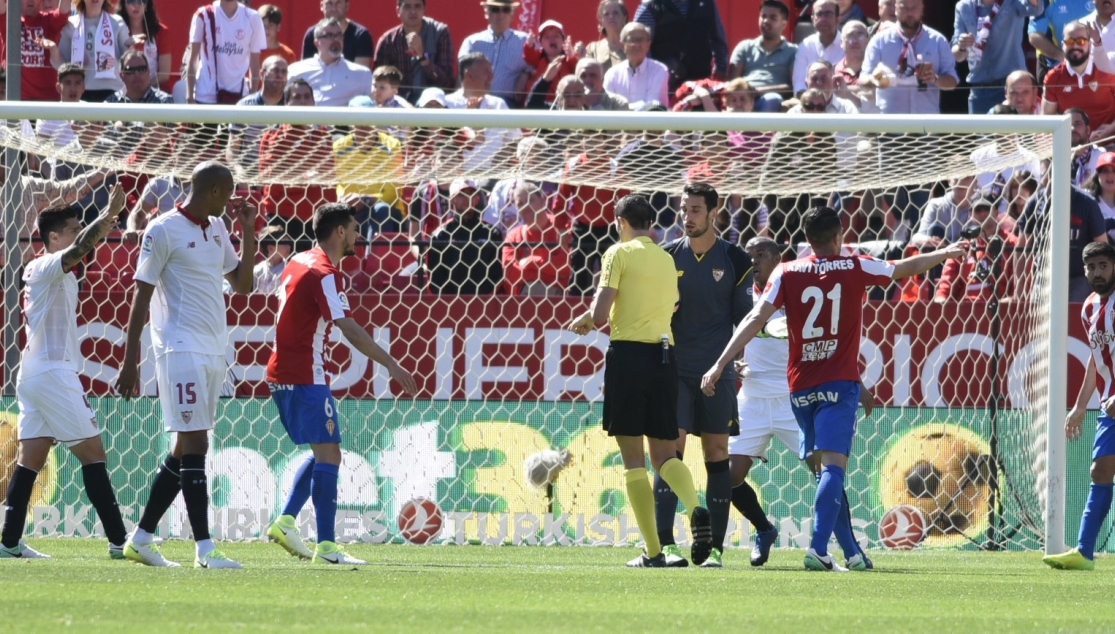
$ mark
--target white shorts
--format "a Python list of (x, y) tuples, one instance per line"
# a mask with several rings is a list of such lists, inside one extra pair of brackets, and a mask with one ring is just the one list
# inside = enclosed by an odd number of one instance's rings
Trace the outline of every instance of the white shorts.
[(791, 408), (789, 395), (770, 398), (745, 397), (742, 390), (737, 397), (740, 429), (740, 434), (729, 438), (729, 455), (747, 456), (767, 461), (767, 452), (771, 439), (777, 436), (782, 443), (796, 453), (799, 451), (799, 427)]
[(226, 363), (224, 355), (207, 355), (189, 352), (172, 352), (156, 356), (156, 378), (160, 404), (167, 432), (187, 432), (209, 430), (214, 427), (217, 405), (226, 372)]
[(100, 432), (96, 417), (87, 400), (84, 389), (76, 372), (65, 370), (50, 370), (30, 377), (20, 377), (16, 389), (19, 408), (18, 425), (18, 439), (23, 440), (37, 438), (51, 438), (70, 448), (91, 438), (99, 436)]

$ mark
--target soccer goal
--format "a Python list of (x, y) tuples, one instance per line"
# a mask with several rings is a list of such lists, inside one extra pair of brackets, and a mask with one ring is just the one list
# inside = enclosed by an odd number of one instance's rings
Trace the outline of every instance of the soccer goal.
[[(1061, 551), (1087, 486), (1088, 442), (1065, 443), (1066, 386), (1080, 381), (1089, 349), (1069, 303), (1070, 122), (1064, 117), (917, 117), (253, 108), (3, 103), (4, 187), (4, 391), (0, 401), (0, 490), (4, 490), (15, 459), (16, 383), (21, 343), (20, 270), (42, 245), (34, 229), (37, 212), (55, 204), (78, 204), (89, 218), (116, 181), (126, 188), (132, 213), (167, 212), (186, 195), (190, 171), (201, 160), (221, 160), (234, 169), (239, 190), (270, 217), (259, 259), (268, 274), (308, 240), (307, 216), (322, 201), (351, 201), (361, 212), (367, 238), (344, 263), (354, 315), (419, 379), (418, 398), (398, 398), (386, 374), (340, 340), (334, 343), (340, 368), (333, 380), (344, 438), (338, 541), (617, 545), (636, 540), (616, 448), (599, 428), (605, 332), (579, 337), (563, 327), (588, 304), (614, 201), (627, 192), (646, 192), (658, 210), (661, 240), (682, 236), (677, 197), (687, 181), (709, 181), (722, 195), (715, 229), (735, 243), (766, 235), (784, 245), (787, 259), (806, 253), (799, 217), (814, 204), (832, 205), (847, 219), (846, 249), (891, 260), (966, 236), (980, 244), (966, 264), (873, 292), (864, 301), (863, 379), (880, 406), (862, 419), (847, 478), (853, 521), (862, 538), (878, 547), (880, 518), (902, 504), (918, 508), (930, 527), (922, 547)], [(269, 294), (264, 275), (252, 296), (229, 295), (228, 379), (210, 459), (216, 539), (260, 539), (304, 455), (287, 441), (269, 398), (264, 373), (278, 300)], [(124, 342), (138, 240), (121, 230), (100, 246), (83, 271), (78, 317), (82, 375), (105, 432), (110, 465), (126, 520), (137, 521), (147, 476), (169, 448), (158, 414), (150, 351), (141, 366), (145, 397), (125, 402), (111, 393)], [(776, 441), (749, 476), (789, 548), (806, 545), (815, 484), (794, 453)], [(40, 480), (29, 530), (37, 534), (86, 535), (98, 529), (75, 480), (73, 457), (57, 450)], [(446, 230), (448, 221), (476, 212), (485, 237)], [(183, 508), (174, 509), (160, 530), (167, 538), (189, 535)], [(733, 511), (730, 545), (749, 548), (750, 526)], [(555, 476), (539, 453), (565, 449), (572, 462)], [(705, 476), (698, 442), (684, 456), (701, 486)], [(980, 212), (954, 220), (947, 205), (962, 200)]]

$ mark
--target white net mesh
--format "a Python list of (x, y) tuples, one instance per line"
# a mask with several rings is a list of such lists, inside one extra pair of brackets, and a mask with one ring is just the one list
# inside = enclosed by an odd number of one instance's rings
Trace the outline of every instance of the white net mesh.
[[(271, 520), (304, 454), (285, 437), (263, 379), (278, 301), (270, 295), (285, 255), (306, 245), (305, 222), (322, 201), (344, 200), (358, 206), (367, 240), (345, 264), (355, 316), (420, 382), (418, 399), (398, 399), (387, 374), (341, 342), (334, 344), (345, 454), (339, 497), (338, 539), (376, 542), (403, 539), (395, 518), (409, 499), (434, 499), (446, 518), (433, 539), (456, 542), (619, 544), (639, 537), (627, 505), (617, 449), (598, 427), (606, 334), (578, 337), (562, 327), (588, 303), (601, 253), (616, 238), (609, 230), (614, 202), (628, 192), (646, 192), (659, 212), (658, 231), (663, 242), (685, 232), (677, 219), (678, 195), (685, 182), (708, 181), (723, 194), (716, 227), (733, 243), (766, 234), (785, 245), (788, 258), (805, 252), (799, 217), (811, 206), (824, 203), (842, 211), (849, 251), (893, 259), (961, 237), (969, 206), (950, 216), (948, 203), (987, 195), (994, 209), (969, 260), (872, 293), (865, 303), (864, 380), (884, 406), (861, 422), (847, 481), (856, 528), (875, 545), (882, 513), (904, 503), (921, 509), (931, 525), (927, 545), (1040, 548), (1043, 524), (1050, 279), (1043, 264), (1050, 229), (1043, 203), (1024, 213), (1028, 197), (1047, 197), (1051, 134), (879, 134), (849, 127), (837, 134), (780, 131), (778, 118), (747, 120), (760, 132), (583, 129), (542, 116), (531, 127), (420, 127), (401, 113), (388, 125), (347, 125), (258, 124), (233, 112), (225, 124), (148, 123), (141, 125), (8, 118), (3, 142), (19, 159), (7, 169), (10, 229), (5, 284), (15, 289), (20, 263), (41, 247), (32, 232), (37, 211), (56, 204), (78, 204), (90, 219), (105, 202), (111, 182), (125, 185), (135, 217), (168, 210), (186, 196), (189, 172), (201, 160), (225, 160), (276, 232), (260, 246), (256, 294), (229, 297), (228, 379), (210, 459), (217, 539), (257, 539)], [(123, 348), (136, 245), (120, 231), (97, 249), (85, 272), (78, 318), (84, 364), (81, 372), (104, 427), (113, 477), (126, 519), (137, 521), (152, 471), (168, 448), (156, 402), (151, 358), (141, 364), (145, 398), (127, 403), (109, 393)], [(812, 475), (776, 440), (768, 461), (749, 476), (771, 516), (781, 521), (782, 546), (806, 544), (814, 492)], [(29, 530), (39, 534), (88, 534), (95, 527), (67, 453), (56, 452), (41, 482)], [(528, 483), (524, 460), (548, 448), (568, 449), (573, 459), (549, 493)], [(0, 433), (0, 491), (14, 461), (16, 399), (6, 395)], [(23, 336), (12, 337), (21, 315), (10, 302), (6, 359), (10, 383)], [(733, 510), (730, 545), (748, 547), (752, 532)], [(163, 530), (169, 537), (189, 534), (184, 512), (176, 507)], [(700, 448), (692, 446), (685, 458), (703, 489)], [(309, 510), (301, 520), (312, 537)]]

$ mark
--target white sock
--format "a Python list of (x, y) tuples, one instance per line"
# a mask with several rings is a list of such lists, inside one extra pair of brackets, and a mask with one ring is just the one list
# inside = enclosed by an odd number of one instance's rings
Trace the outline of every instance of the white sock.
[(202, 557), (217, 549), (211, 539), (207, 539), (205, 540), (201, 540), (196, 543), (196, 551), (198, 557)]
[(141, 545), (148, 545), (152, 544), (154, 540), (154, 535), (142, 529), (137, 527), (132, 535), (131, 540), (134, 544)]

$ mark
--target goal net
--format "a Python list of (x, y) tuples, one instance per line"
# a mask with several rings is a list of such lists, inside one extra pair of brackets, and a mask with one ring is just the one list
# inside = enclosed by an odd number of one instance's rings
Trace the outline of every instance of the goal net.
[[(34, 229), (37, 212), (56, 204), (77, 204), (88, 221), (106, 203), (110, 186), (121, 183), (136, 218), (167, 212), (187, 195), (190, 170), (202, 160), (221, 160), (234, 169), (239, 193), (259, 206), (263, 232), (255, 293), (228, 296), (227, 380), (209, 460), (216, 539), (259, 539), (278, 510), (306, 451), (287, 440), (263, 379), (278, 303), (272, 292), (285, 256), (307, 246), (309, 215), (324, 201), (347, 201), (358, 208), (365, 238), (343, 263), (355, 318), (419, 380), (420, 395), (402, 398), (386, 373), (339, 339), (331, 342), (339, 369), (332, 382), (344, 437), (337, 539), (375, 543), (411, 539), (453, 543), (621, 545), (639, 540), (625, 496), (618, 449), (599, 428), (606, 331), (579, 337), (563, 327), (591, 301), (600, 254), (611, 242), (612, 206), (626, 192), (647, 193), (658, 212), (657, 233), (661, 242), (683, 236), (678, 196), (686, 182), (707, 181), (722, 194), (714, 229), (733, 244), (768, 235), (782, 245), (787, 259), (808, 253), (799, 219), (810, 206), (831, 205), (845, 218), (846, 252), (896, 259), (971, 235), (975, 245), (967, 260), (870, 293), (864, 302), (863, 381), (880, 405), (861, 420), (847, 479), (854, 524), (861, 540), (880, 547), (879, 520), (892, 507), (919, 508), (931, 528), (922, 547), (1039, 549), (1074, 532), (1087, 484), (1087, 442), (1062, 444), (1065, 384), (1078, 385), (1089, 350), (1077, 318), (1065, 324), (1065, 262), (1080, 255), (1052, 245), (1066, 214), (1068, 168), (1066, 127), (1053, 117), (907, 118), (648, 113), (622, 114), (0, 104), (7, 175), (4, 193), (5, 374), (0, 419), (0, 489), (5, 491), (16, 453), (15, 375), (23, 338), (19, 301), (21, 268), (43, 246)], [(83, 271), (78, 319), (83, 379), (104, 432), (114, 484), (127, 521), (138, 521), (152, 472), (170, 447), (159, 414), (151, 353), (141, 363), (144, 397), (126, 402), (110, 392), (123, 351), (137, 248), (135, 235), (119, 230), (98, 248)], [(794, 452), (774, 440), (766, 462), (757, 463), (749, 479), (779, 526), (784, 548), (807, 545), (815, 483)], [(76, 477), (74, 457), (58, 449), (39, 481), (28, 530), (35, 535), (89, 535), (99, 530)], [(572, 460), (547, 488), (536, 453), (564, 449)], [(404, 507), (416, 497), (434, 501), (443, 518), (403, 534), (397, 516), (428, 515), (434, 506)], [(752, 529), (733, 509), (727, 547), (750, 548)], [(159, 529), (166, 538), (190, 535), (183, 507), (175, 506)], [(705, 476), (699, 443), (692, 442), (684, 458), (702, 489)], [(300, 518), (306, 535), (313, 537), (312, 510)], [(678, 542), (687, 543), (687, 528), (678, 520)]]

